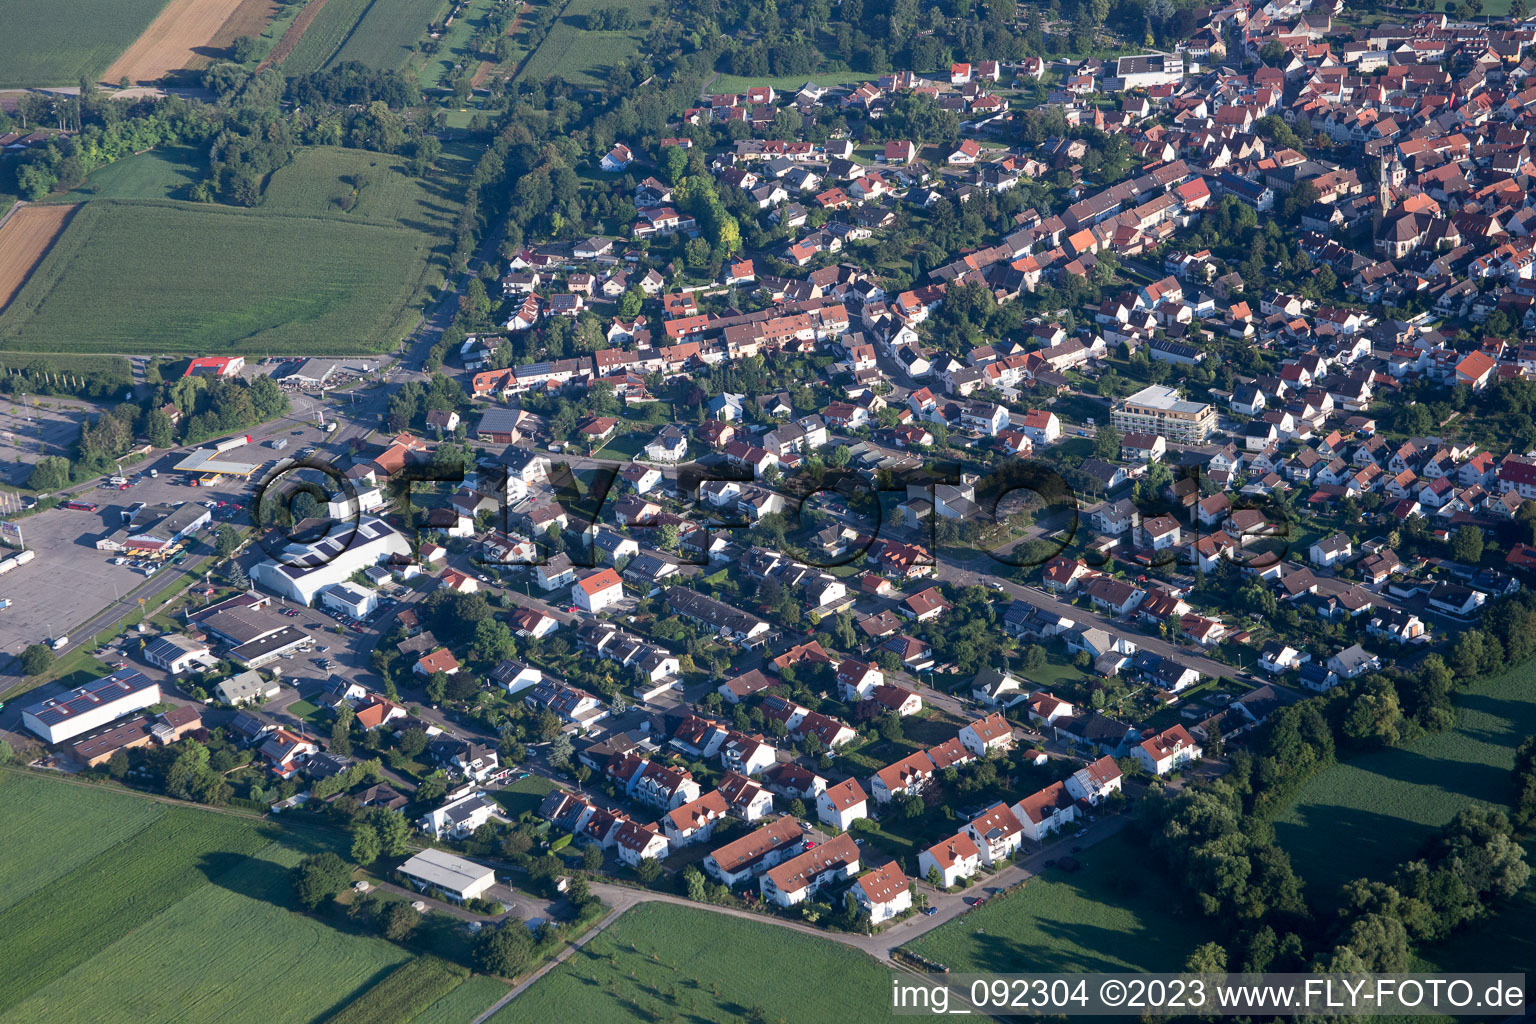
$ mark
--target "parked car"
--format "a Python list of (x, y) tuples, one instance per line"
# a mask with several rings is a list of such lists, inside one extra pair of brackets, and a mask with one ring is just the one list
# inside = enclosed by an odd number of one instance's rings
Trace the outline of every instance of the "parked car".
[(932, 906), (923, 907), (923, 914), (927, 916), (935, 916), (938, 912), (938, 908)]

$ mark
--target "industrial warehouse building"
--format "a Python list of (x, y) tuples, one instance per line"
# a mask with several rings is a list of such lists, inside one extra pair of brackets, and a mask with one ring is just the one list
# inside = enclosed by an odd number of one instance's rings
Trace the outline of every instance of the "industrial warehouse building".
[(263, 561), (249, 571), (253, 582), (279, 595), (307, 606), (312, 605), (320, 592), (331, 585), (347, 581), (354, 573), (375, 565), (393, 555), (409, 557), (412, 551), (406, 537), (375, 516), (362, 516), (355, 525), (344, 523), (319, 540), (311, 543), (293, 543), (284, 548), (278, 559)]
[(161, 701), (159, 685), (136, 670), (123, 669), (79, 688), (60, 694), (24, 709), (22, 713), (23, 725), (50, 744), (62, 743)]
[(399, 869), (404, 876), (423, 891), (434, 889), (461, 903), (481, 897), (495, 884), (495, 877), (492, 869), (437, 849), (429, 848), (407, 860)]

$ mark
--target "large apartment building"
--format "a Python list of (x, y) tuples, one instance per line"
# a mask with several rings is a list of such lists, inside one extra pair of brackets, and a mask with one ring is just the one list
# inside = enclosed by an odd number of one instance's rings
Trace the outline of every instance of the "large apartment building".
[(1203, 442), (1216, 426), (1216, 413), (1211, 404), (1182, 400), (1175, 389), (1158, 385), (1151, 385), (1115, 404), (1112, 411), (1112, 422), (1115, 428), (1123, 433), (1140, 433), (1159, 434), (1168, 440), (1195, 443)]

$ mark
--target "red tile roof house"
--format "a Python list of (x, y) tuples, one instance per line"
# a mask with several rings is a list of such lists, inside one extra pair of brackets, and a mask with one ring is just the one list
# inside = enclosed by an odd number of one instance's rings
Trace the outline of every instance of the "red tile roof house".
[(976, 761), (976, 755), (965, 747), (957, 735), (928, 749), (927, 753), (938, 771), (953, 766), (957, 767)]
[(840, 835), (817, 847), (800, 854), (767, 871), (760, 879), (760, 889), (764, 898), (782, 907), (791, 907), (814, 897), (822, 886), (854, 877), (860, 866), (860, 849), (849, 835)]
[(922, 710), (923, 706), (922, 698), (912, 690), (893, 684), (880, 684), (870, 693), (869, 699), (886, 711), (903, 717), (916, 714)]
[(998, 802), (965, 826), (965, 832), (976, 844), (980, 852), (982, 863), (988, 866), (996, 865), (1008, 860), (1016, 853), (1022, 844), (1023, 828), (1017, 817), (1007, 805)]
[(870, 914), (871, 924), (881, 924), (912, 908), (911, 883), (896, 861), (892, 860), (885, 865), (859, 877), (850, 891), (858, 905)]
[(919, 873), (925, 878), (930, 878), (937, 871), (939, 883), (944, 888), (952, 887), (976, 875), (981, 869), (980, 852), (976, 843), (963, 831), (930, 847), (919, 855), (918, 864)]
[(579, 581), (571, 587), (571, 597), (576, 606), (591, 614), (598, 614), (620, 601), (623, 597), (622, 582), (617, 572), (612, 568), (606, 568)]
[(710, 875), (727, 886), (734, 886), (780, 863), (784, 858), (802, 852), (804, 834), (797, 819), (787, 815), (717, 849), (704, 859), (703, 867)]
[(1096, 805), (1111, 794), (1122, 790), (1122, 771), (1113, 757), (1104, 756), (1090, 763), (1065, 780), (1065, 785), (1072, 796), (1091, 805)]
[(422, 676), (430, 676), (440, 671), (448, 675), (456, 674), (460, 670), (460, 665), (450, 651), (445, 648), (438, 648), (419, 659), (413, 667), (415, 673)]
[(897, 798), (919, 794), (933, 779), (936, 767), (925, 752), (919, 751), (904, 758), (873, 774), (870, 779), (872, 793), (878, 805), (888, 803)]
[(709, 840), (715, 826), (728, 812), (726, 800), (719, 790), (714, 790), (667, 812), (660, 820), (664, 833), (673, 848)]
[(998, 713), (994, 712), (986, 717), (973, 721), (961, 729), (957, 738), (970, 751), (978, 757), (983, 757), (994, 752), (1005, 753), (1012, 748), (1014, 742), (1012, 726)]
[(1189, 762), (1199, 760), (1204, 752), (1195, 742), (1183, 725), (1176, 725), (1148, 739), (1131, 749), (1131, 754), (1150, 771), (1159, 776), (1175, 770)]
[(821, 822), (846, 831), (855, 819), (867, 817), (867, 795), (856, 779), (852, 778), (830, 786), (816, 797), (818, 817)]
[(1059, 831), (1065, 825), (1077, 819), (1076, 802), (1063, 782), (1056, 782), (1014, 804), (1012, 810), (1022, 827), (1024, 835), (1032, 841), (1039, 842), (1046, 836)]
[(638, 867), (641, 861), (647, 859), (663, 860), (671, 850), (665, 836), (652, 825), (643, 825), (630, 821), (622, 822), (614, 835), (615, 846), (620, 861), (631, 867)]
[(938, 617), (951, 607), (938, 587), (931, 587), (926, 590), (908, 597), (897, 607), (902, 615), (919, 622), (927, 621)]

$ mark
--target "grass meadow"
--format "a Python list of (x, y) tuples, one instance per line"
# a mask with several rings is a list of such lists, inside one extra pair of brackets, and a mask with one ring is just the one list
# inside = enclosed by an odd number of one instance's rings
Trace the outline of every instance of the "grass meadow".
[(1178, 971), (1194, 947), (1204, 939), (1200, 920), (1176, 915), (1165, 886), (1123, 832), (1076, 855), (1083, 869), (1069, 874), (1053, 867), (1008, 896), (990, 898), (987, 903), (919, 938), (905, 947), (961, 973)]
[(430, 179), (411, 178), (392, 159), (363, 151), (325, 148), (304, 151), (271, 177), (262, 205), (248, 209), (141, 198), (109, 198), (113, 193), (160, 189), (179, 165), (175, 156), (124, 171), (100, 186), (96, 175), (83, 186), (106, 193), (85, 203), (0, 319), (0, 363), (6, 349), (30, 352), (330, 354), (390, 351), (413, 322), (428, 289), (441, 282), (467, 156), (454, 149)]
[[(656, 6), (651, 0), (571, 0), (548, 34), (523, 67), (520, 76), (535, 81), (558, 77), (576, 86), (603, 87), (608, 70), (639, 51), (640, 42), (649, 30)], [(588, 31), (584, 24), (585, 15), (596, 10), (611, 7), (629, 7), (636, 25), (627, 31)]]
[(81, 76), (98, 77), (144, 31), (166, 4), (166, 0), (6, 0), (3, 11), (3, 29), (0, 33), (0, 88), (16, 88), (78, 85)]
[(96, 199), (187, 199), (193, 186), (208, 176), (208, 160), (205, 148), (192, 146), (162, 146), (147, 152), (133, 155), (104, 166), (90, 175), (89, 179), (74, 190), (58, 197), (58, 201), (76, 203)]
[(768, 1020), (791, 1020), (799, 1024), (852, 1024), (889, 1020), (889, 971), (871, 957), (841, 944), (772, 925), (666, 904), (642, 904), (627, 913), (493, 1017), (494, 1024), (519, 1024), (536, 1021), (688, 1020), (722, 1022), (742, 1021), (758, 1011)]
[(6, 953), (0, 960), (0, 1019), (9, 1024), (52, 1024), (64, 1020), (111, 1024), (174, 1020), (188, 1024), (303, 1024), (330, 1019), (346, 1024), (464, 1024), (506, 992), (505, 984), (481, 977), (464, 986), (467, 970), (371, 936), (341, 931), (293, 909), (290, 870), (302, 857), (333, 842), (328, 833), (288, 831), (251, 819), (154, 802), (132, 795), (4, 770), (0, 775), (0, 817), (13, 826), (0, 867), (0, 921)]
[(1523, 738), (1536, 732), (1536, 666), (1528, 665), (1479, 684), (1455, 698), (1460, 718), (1457, 728), (1424, 738), (1410, 745), (1361, 756), (1327, 769), (1303, 788), (1294, 804), (1274, 822), (1278, 841), (1290, 854), (1297, 872), (1312, 886), (1326, 890), (1359, 876), (1381, 878), (1417, 853), (1421, 845), (1471, 801), (1504, 805), (1510, 798), (1514, 751)]

